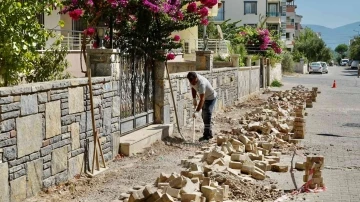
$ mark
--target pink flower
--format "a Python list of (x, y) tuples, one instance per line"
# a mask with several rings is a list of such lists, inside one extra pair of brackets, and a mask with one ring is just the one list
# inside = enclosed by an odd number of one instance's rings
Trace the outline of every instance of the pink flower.
[(175, 35), (173, 39), (175, 41), (180, 41), (180, 36), (179, 35)]
[(69, 15), (72, 19), (76, 21), (77, 20), (79, 20), (83, 13), (83, 10), (79, 9), (75, 9), (74, 11), (70, 11), (69, 14)]
[(179, 20), (183, 20), (184, 16), (182, 12), (180, 11), (177, 12), (177, 17)]
[(99, 47), (97, 42), (94, 42), (93, 44), (93, 48), (98, 48)]
[(209, 23), (208, 19), (205, 18), (201, 20), (201, 24), (206, 26), (206, 25), (210, 24)]
[(110, 39), (111, 38), (107, 35), (105, 35), (104, 38), (105, 41), (109, 41)]
[(86, 4), (91, 7), (94, 5), (93, 0), (88, 0)]
[(197, 11), (197, 6), (195, 2), (190, 3), (187, 7), (187, 12), (192, 13)]
[(76, 6), (78, 4), (78, 0), (72, 0), (72, 5)]
[(175, 59), (175, 54), (174, 53), (171, 53), (167, 54), (166, 58), (167, 60), (171, 60)]
[(200, 2), (204, 5), (209, 1), (207, 0), (200, 0)]
[(210, 8), (211, 8), (216, 5), (218, 4), (218, 0), (207, 0), (207, 3), (206, 1), (205, 6), (209, 7)]
[(202, 8), (198, 11), (200, 12), (198, 12), (201, 17), (205, 17), (208, 16), (208, 12), (209, 13), (207, 8), (205, 7)]
[(88, 36), (92, 36), (95, 32), (95, 29), (92, 27), (87, 27), (89, 28), (85, 29), (83, 33)]

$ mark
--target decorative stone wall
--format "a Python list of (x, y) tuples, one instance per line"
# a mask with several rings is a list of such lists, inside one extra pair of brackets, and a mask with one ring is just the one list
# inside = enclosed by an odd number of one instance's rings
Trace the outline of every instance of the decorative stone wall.
[[(18, 202), (36, 194), (42, 189), (68, 180), (80, 172), (86, 146), (90, 147), (88, 155), (92, 157), (93, 139), (91, 120), (89, 92), (86, 78), (75, 79), (41, 83), (12, 87), (0, 88), (0, 116), (1, 120), (0, 131), (0, 201)], [(111, 81), (110, 77), (102, 78), (98, 77), (93, 79), (96, 127), (100, 129), (100, 138), (106, 161), (113, 158), (112, 133), (118, 131), (120, 105), (112, 103), (117, 96), (117, 81)], [(90, 166), (93, 159), (89, 158)]]
[[(223, 68), (213, 69), (213, 71), (198, 71), (198, 73), (207, 78), (213, 86), (218, 94), (218, 97), (215, 110), (218, 110), (228, 106), (232, 105), (241, 98), (255, 92), (259, 91), (259, 67), (247, 68)], [(183, 72), (170, 75), (175, 101), (177, 109), (179, 124), (180, 127), (184, 127), (188, 124), (192, 123), (192, 115), (193, 111), (192, 106), (192, 98), (190, 85), (186, 77), (187, 72)], [(164, 86), (164, 123), (172, 123), (176, 124), (176, 119), (171, 95), (169, 82), (165, 79)], [(251, 74), (252, 79), (249, 78)]]

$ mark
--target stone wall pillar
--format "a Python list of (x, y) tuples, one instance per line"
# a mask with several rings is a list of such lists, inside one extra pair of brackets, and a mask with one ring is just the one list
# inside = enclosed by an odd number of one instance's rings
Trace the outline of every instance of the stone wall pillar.
[(119, 50), (115, 49), (87, 49), (87, 61), (86, 61), (88, 65), (91, 69), (92, 77), (94, 77), (113, 76), (115, 80), (119, 80), (120, 78), (120, 59)]
[(153, 68), (154, 75), (153, 80), (154, 78), (154, 123), (157, 124), (166, 124), (170, 123), (170, 105), (165, 101), (166, 89), (165, 91), (166, 82), (168, 82), (167, 77), (166, 69), (165, 67), (165, 63), (161, 61), (157, 61), (156, 60), (154, 70)]
[(212, 71), (213, 67), (213, 51), (208, 51), (209, 50), (205, 51), (196, 51), (196, 70), (207, 70)]
[(252, 57), (250, 54), (248, 57), (247, 55), (247, 60), (246, 65), (247, 67), (251, 67), (252, 65)]
[(232, 54), (231, 57), (232, 67), (239, 67), (239, 61), (240, 55), (238, 54)]

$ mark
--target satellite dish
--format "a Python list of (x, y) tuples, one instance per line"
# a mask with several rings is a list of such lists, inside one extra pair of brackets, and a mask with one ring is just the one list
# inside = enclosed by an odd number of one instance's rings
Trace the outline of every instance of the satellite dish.
[(224, 36), (223, 38), (223, 33), (221, 28), (220, 25), (215, 26), (217, 27), (217, 30), (219, 34), (220, 40), (223, 40)]

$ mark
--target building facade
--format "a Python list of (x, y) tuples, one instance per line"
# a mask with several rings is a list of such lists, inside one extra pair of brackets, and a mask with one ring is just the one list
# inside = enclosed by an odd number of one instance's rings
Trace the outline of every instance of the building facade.
[(253, 26), (257, 26), (261, 22), (266, 19), (266, 27), (271, 30), (277, 33), (285, 44), (288, 50), (292, 50), (294, 45), (294, 41), (295, 37), (299, 35), (301, 30), (302, 30), (301, 23), (302, 16), (296, 14), (296, 6), (294, 0), (222, 0), (222, 6), (219, 10), (218, 15), (212, 20), (216, 23), (220, 23), (228, 19), (232, 22), (241, 20), (240, 25), (244, 26), (248, 25)]

